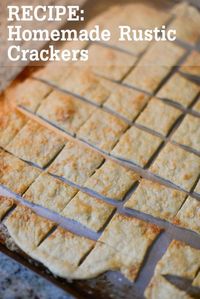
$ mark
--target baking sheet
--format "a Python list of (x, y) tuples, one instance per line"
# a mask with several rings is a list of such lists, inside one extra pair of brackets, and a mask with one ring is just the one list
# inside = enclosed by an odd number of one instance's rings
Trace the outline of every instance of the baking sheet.
[[(123, 208), (124, 200), (123, 202), (115, 202), (118, 211), (150, 222), (156, 224), (165, 229), (154, 243), (146, 257), (142, 268), (135, 283), (131, 283), (118, 272), (108, 272), (94, 279), (82, 281), (67, 281), (53, 276), (45, 267), (29, 258), (13, 245), (11, 240), (6, 234), (3, 225), (0, 226), (0, 233), (2, 244), (0, 250), (41, 275), (63, 289), (73, 294), (77, 297), (88, 298), (134, 298), (142, 299), (144, 290), (148, 284), (153, 274), (154, 268), (157, 262), (166, 250), (171, 240), (175, 239), (183, 241), (196, 248), (200, 249), (200, 236), (193, 232), (175, 226), (163, 220), (158, 219), (140, 212)], [(68, 220), (55, 213), (53, 213), (44, 208), (35, 205), (25, 201), (20, 197), (0, 187), (0, 194), (3, 195), (12, 197), (30, 207), (40, 215), (55, 221), (63, 227), (70, 230), (75, 233), (81, 234), (96, 240), (102, 232), (98, 233), (91, 232), (80, 224)], [(90, 9), (94, 13), (99, 10), (98, 5)], [(134, 186), (127, 195), (125, 201), (126, 201), (134, 190)], [(105, 8), (105, 1), (101, 1), (100, 7), (101, 6)], [(169, 1), (165, 1), (168, 7)], [(6, 243), (10, 249), (6, 249)], [(115, 1), (110, 1), (110, 3)]]

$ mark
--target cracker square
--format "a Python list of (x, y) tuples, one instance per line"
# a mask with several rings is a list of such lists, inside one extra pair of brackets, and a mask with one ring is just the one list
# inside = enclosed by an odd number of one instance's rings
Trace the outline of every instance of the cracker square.
[(186, 78), (182, 76), (178, 73), (173, 74), (168, 80), (161, 88), (157, 94), (158, 97), (165, 99), (171, 100), (179, 104), (184, 107), (188, 107), (192, 102), (195, 98), (200, 90), (199, 86)]
[(182, 41), (191, 45), (194, 45), (199, 41), (200, 37), (199, 29), (200, 17), (199, 11), (194, 7), (188, 5), (183, 14), (180, 15), (174, 19), (175, 20), (170, 23), (169, 29), (177, 30), (176, 31), (176, 35), (178, 40)]
[(105, 224), (113, 212), (115, 208), (111, 205), (103, 201), (82, 192), (78, 192), (78, 193), (70, 202), (65, 208), (62, 213), (62, 216), (69, 218), (81, 223), (83, 225), (94, 231), (99, 231)]
[(160, 153), (150, 168), (151, 172), (177, 185), (185, 190), (190, 191), (196, 180), (199, 174), (200, 166), (200, 158), (192, 153), (189, 152), (175, 145), (168, 143)]
[(159, 262), (158, 263), (155, 270), (155, 275), (159, 274), (166, 275), (168, 274), (182, 277), (188, 279), (193, 279), (195, 276), (200, 266), (200, 250), (198, 249), (193, 248), (186, 244), (180, 241), (174, 240), (173, 240), (169, 246), (166, 252)]
[(41, 167), (45, 167), (56, 155), (62, 148), (64, 146), (65, 142), (64, 138), (62, 138), (56, 135), (50, 130), (39, 124), (35, 121), (30, 120), (20, 131), (15, 137), (8, 145), (6, 148), (8, 151), (22, 159), (36, 164)]
[(153, 130), (165, 136), (167, 135), (177, 119), (179, 118), (182, 113), (181, 111), (177, 109), (162, 102), (162, 101), (155, 98), (152, 98), (149, 102), (147, 106), (137, 119), (137, 123)]
[(132, 121), (134, 120), (143, 108), (149, 99), (149, 97), (143, 93), (126, 87), (121, 85), (115, 84), (113, 91), (110, 95), (107, 100), (104, 104), (105, 107), (115, 112), (121, 116), (125, 117), (127, 120)]
[(0, 122), (0, 146), (4, 148), (8, 145), (8, 144), (17, 134), (25, 124), (27, 120), (25, 116), (19, 112), (15, 110), (13, 111), (14, 110), (9, 111), (2, 109), (0, 116), (1, 121)]
[(180, 67), (180, 71), (187, 74), (195, 76), (200, 76), (200, 53), (197, 51), (193, 50), (182, 64)]
[(107, 160), (101, 167), (97, 169), (95, 173), (86, 181), (85, 186), (106, 197), (118, 200), (122, 200), (133, 184), (139, 179), (139, 175), (135, 173), (135, 172), (124, 167), (116, 163), (109, 160)]
[(39, 81), (27, 78), (24, 82), (23, 82), (17, 86), (16, 90), (14, 92), (15, 99), (17, 104), (20, 105), (33, 112), (35, 112), (40, 104), (41, 104), (42, 100), (51, 92), (52, 88), (48, 85)]
[[(119, 5), (118, 8), (119, 12), (116, 14), (114, 14), (113, 18), (117, 19), (119, 23), (119, 25), (122, 24), (126, 24), (131, 26), (131, 27), (147, 29), (154, 29), (155, 26), (159, 26), (159, 27), (167, 22), (171, 17), (170, 13), (167, 12), (163, 10), (159, 10), (158, 14), (158, 9), (154, 7), (141, 2), (135, 2), (133, 3), (127, 3), (127, 4), (123, 6)], [(121, 19), (119, 21), (118, 18), (119, 13), (121, 15)]]
[(42, 173), (29, 188), (25, 193), (23, 196), (25, 199), (35, 204), (40, 205), (53, 211), (58, 213), (62, 211), (71, 199), (78, 191), (77, 189), (53, 177), (46, 173)]
[(196, 232), (199, 234), (200, 234), (200, 200), (190, 197), (189, 196), (179, 211), (174, 220), (174, 223), (180, 226), (185, 228)]
[(31, 166), (23, 161), (22, 161), (14, 156), (0, 149), (0, 184), (8, 188), (13, 192), (18, 193), (16, 194), (21, 194), (27, 189), (40, 173), (40, 170)]
[(200, 96), (197, 101), (193, 107), (192, 108), (194, 111), (200, 113)]
[(64, 278), (74, 278), (74, 274), (79, 264), (86, 254), (91, 250), (95, 243), (95, 242), (89, 239), (74, 234), (60, 227), (58, 227), (54, 232), (39, 245), (33, 252), (34, 257), (51, 270), (54, 274)]
[(128, 201), (126, 202), (125, 207), (137, 210), (165, 220), (172, 221), (175, 216), (180, 208), (185, 199), (186, 195), (183, 192), (173, 189), (167, 187), (158, 183), (142, 179), (139, 185)]
[(69, 76), (71, 71), (71, 66), (72, 65), (63, 63), (52, 61), (54, 62), (48, 62), (45, 66), (34, 73), (33, 72), (33, 77), (37, 79), (39, 79), (57, 86), (59, 83), (62, 77), (68, 78), (66, 77)]
[[(63, 78), (67, 78), (67, 76), (70, 76), (73, 66), (71, 62), (65, 63), (63, 63), (63, 61), (53, 61), (46, 63), (45, 66), (34, 73), (33, 76), (35, 78), (41, 79), (57, 86), (59, 85), (61, 79)], [(66, 49), (69, 50), (78, 50), (82, 49), (87, 45), (87, 41), (70, 41), (72, 42), (66, 41), (68, 42), (64, 42), (60, 48), (61, 51)]]
[(195, 190), (195, 192), (200, 194), (200, 180), (199, 180), (196, 186), (194, 192)]
[(160, 138), (144, 131), (135, 127), (131, 127), (125, 134), (123, 134), (119, 141), (112, 151), (111, 153), (115, 156), (129, 161), (139, 165), (143, 167), (146, 165), (158, 148), (162, 141)]
[(96, 108), (93, 106), (80, 100), (80, 99), (74, 97), (68, 94), (55, 90), (44, 100), (37, 112), (38, 115), (41, 116), (54, 124), (59, 127), (71, 134), (75, 134), (83, 123), (89, 118)]
[(116, 214), (108, 225), (94, 248), (83, 262), (78, 270), (79, 277), (84, 278), (91, 278), (109, 270), (120, 270), (130, 281), (134, 281), (141, 267), (144, 258), (150, 246), (160, 232), (160, 229), (156, 226), (145, 222), (138, 219), (118, 214)]
[(172, 43), (168, 42), (158, 42), (160, 43), (155, 43), (150, 47), (130, 74), (125, 78), (124, 83), (138, 88), (142, 90), (147, 92), (152, 93), (156, 90), (161, 82), (167, 75), (170, 71), (173, 66), (175, 66), (178, 61), (182, 56), (184, 54), (184, 50), (176, 45)]
[(0, 220), (2, 220), (2, 219), (6, 214), (14, 205), (14, 201), (13, 199), (2, 196), (0, 196)]
[(16, 209), (12, 212), (6, 220), (5, 225), (7, 228), (10, 235), (14, 240), (17, 245), (25, 252), (31, 256), (34, 250), (55, 225), (55, 223), (40, 216), (34, 213), (30, 208), (20, 205), (18, 205)]
[(79, 185), (83, 185), (88, 178), (92, 175), (97, 167), (102, 163), (104, 159), (102, 155), (89, 148), (83, 146), (72, 142), (68, 142), (64, 148), (55, 160), (51, 165), (47, 171), (51, 173), (64, 178), (74, 183)]
[(133, 45), (133, 41), (119, 41), (119, 32), (115, 29), (122, 25), (126, 25), (132, 27), (130, 28), (152, 29), (156, 27), (160, 27), (168, 21), (171, 16), (167, 13), (159, 9), (159, 11), (152, 6), (139, 2), (135, 3), (126, 3), (126, 5), (116, 5), (109, 8), (103, 13), (93, 19), (89, 23), (88, 29), (92, 29), (96, 24), (99, 24), (101, 30), (105, 29), (109, 29), (111, 33), (111, 39), (107, 42), (106, 42), (109, 46), (112, 45), (119, 48), (137, 55), (144, 51), (149, 44), (149, 42), (143, 41), (138, 41)]
[(186, 116), (178, 128), (175, 132), (172, 137), (172, 141), (173, 140), (178, 143), (189, 147), (195, 150), (200, 152), (200, 118), (192, 116), (193, 115), (186, 115)]
[(77, 136), (89, 143), (104, 151), (105, 151), (109, 152), (117, 142), (122, 134), (128, 126), (129, 125), (122, 120), (113, 115), (102, 110), (98, 109), (92, 115), (79, 130), (77, 134)]
[(63, 89), (64, 89), (72, 93), (85, 98), (86, 99), (98, 105), (101, 105), (108, 97), (113, 89), (115, 85), (112, 82), (97, 76), (91, 71), (92, 70), (87, 68), (77, 67), (74, 66), (71, 71), (70, 75), (66, 79), (64, 78), (59, 82), (59, 86)]
[(200, 287), (200, 271), (195, 278), (192, 285), (196, 287)]
[(126, 53), (107, 47), (103, 46), (99, 44), (93, 44), (88, 48), (89, 52), (89, 60), (88, 60), (86, 65), (91, 68), (92, 71), (97, 74), (105, 77), (110, 79), (118, 81), (122, 79), (130, 69), (136, 63), (137, 57), (135, 57)]
[(149, 285), (148, 286), (145, 291), (145, 298), (148, 299), (167, 299), (171, 298), (182, 299), (193, 299), (184, 291), (179, 289), (174, 285), (169, 282), (166, 278), (160, 275), (157, 275), (152, 278)]

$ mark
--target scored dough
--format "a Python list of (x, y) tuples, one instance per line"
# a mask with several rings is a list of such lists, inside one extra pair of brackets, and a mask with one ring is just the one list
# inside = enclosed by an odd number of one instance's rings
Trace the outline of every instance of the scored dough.
[(57, 179), (46, 173), (42, 173), (29, 188), (25, 193), (23, 196), (25, 199), (38, 205), (40, 205), (51, 210), (59, 213), (60, 212), (64, 209), (67, 204), (71, 199), (78, 191), (77, 189)]
[(31, 256), (34, 250), (55, 225), (55, 223), (51, 221), (37, 215), (29, 208), (22, 205), (18, 205), (16, 209), (11, 213), (4, 223), (7, 228), (10, 235), (14, 240), (17, 245), (25, 252)]
[(84, 237), (81, 237), (70, 232), (60, 227), (58, 227), (51, 235), (42, 242), (43, 243), (32, 252), (33, 256), (47, 267), (55, 274), (67, 279), (74, 278), (74, 273), (82, 259), (92, 248), (94, 246), (95, 242), (91, 240)]
[(85, 279), (94, 277), (109, 270), (120, 270), (130, 281), (134, 281), (141, 267), (144, 258), (150, 246), (160, 232), (160, 229), (156, 226), (132, 217), (116, 214), (106, 228), (95, 247), (81, 265), (76, 274), (78, 278)]
[(0, 184), (8, 188), (13, 192), (18, 193), (16, 194), (21, 194), (27, 189), (40, 173), (40, 170), (31, 166), (25, 162), (6, 152), (0, 149)]
[(90, 229), (95, 231), (99, 231), (104, 225), (107, 221), (113, 212), (115, 208), (111, 205), (103, 201), (82, 192), (78, 192), (78, 193), (69, 203), (65, 208), (62, 213), (63, 217), (64, 216), (79, 222)]

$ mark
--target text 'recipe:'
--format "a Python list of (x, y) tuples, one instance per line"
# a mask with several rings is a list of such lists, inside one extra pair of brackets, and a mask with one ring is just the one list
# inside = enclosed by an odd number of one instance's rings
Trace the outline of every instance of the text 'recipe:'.
[[(43, 29), (23, 29), (21, 25), (8, 25), (8, 41), (12, 42), (15, 41), (54, 41), (52, 42), (61, 41), (90, 41), (99, 42), (97, 41), (109, 42), (112, 38), (112, 33), (107, 29), (101, 30), (99, 25), (96, 25), (89, 30), (85, 29), (78, 30), (72, 29), (63, 29), (59, 30), (55, 29), (51, 30)], [(35, 6), (37, 7), (29, 6), (8, 6), (8, 21), (17, 21), (30, 22), (34, 20), (38, 22), (51, 21), (60, 21), (64, 18), (68, 21), (78, 22), (79, 21), (84, 21), (84, 11), (78, 6)], [(148, 41), (176, 41), (176, 30), (172, 29), (167, 30), (166, 26), (163, 25), (161, 28), (147, 29), (136, 29), (124, 24), (115, 29), (118, 31), (118, 39), (120, 42), (127, 41), (133, 41), (137, 42)], [(18, 46), (12, 45), (8, 50), (8, 56), (11, 61), (26, 60), (38, 61), (41, 60), (46, 61), (61, 60), (68, 61), (70, 60), (75, 61), (79, 60), (86, 61), (88, 60), (88, 50), (80, 50), (73, 54), (73, 50), (64, 49), (65, 53), (60, 53), (61, 57), (60, 59), (58, 53), (59, 50), (55, 50), (57, 54), (52, 57), (48, 57), (47, 51), (38, 53), (36, 49), (23, 50)], [(51, 49), (49, 53), (53, 53), (55, 49)], [(82, 56), (80, 51), (84, 51)]]

